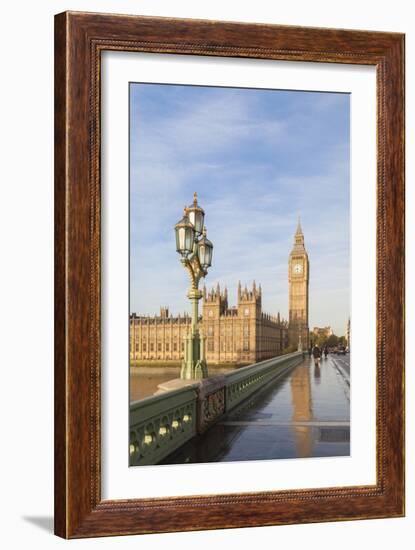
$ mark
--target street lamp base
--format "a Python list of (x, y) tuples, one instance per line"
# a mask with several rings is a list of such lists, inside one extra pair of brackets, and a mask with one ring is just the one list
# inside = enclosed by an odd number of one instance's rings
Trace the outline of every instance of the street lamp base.
[(185, 347), (184, 354), (184, 359), (182, 362), (180, 377), (183, 380), (197, 380), (209, 377), (208, 376), (208, 372), (207, 363), (205, 359), (205, 338), (201, 337), (198, 332), (187, 334), (184, 340)]
[(183, 380), (194, 380), (203, 379), (208, 377), (208, 372), (207, 365), (206, 361), (202, 360), (198, 360), (196, 363), (192, 362), (189, 363), (183, 360), (181, 369), (180, 378)]

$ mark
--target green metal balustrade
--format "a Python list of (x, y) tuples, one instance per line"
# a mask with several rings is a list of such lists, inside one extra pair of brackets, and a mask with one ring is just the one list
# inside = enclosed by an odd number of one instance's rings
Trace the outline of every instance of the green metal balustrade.
[[(130, 466), (156, 464), (162, 460), (196, 435), (201, 432), (201, 427), (206, 425), (205, 419), (200, 417), (208, 407), (203, 407), (203, 402), (225, 390), (225, 406), (223, 412), (215, 419), (216, 421), (257, 392), (283, 375), (302, 361), (304, 354), (300, 351), (270, 359), (232, 371), (217, 379), (219, 383), (213, 384), (214, 378), (204, 379), (175, 390), (159, 394), (131, 403), (130, 408)], [(210, 387), (214, 388), (213, 393), (205, 390)]]
[(189, 440), (197, 433), (196, 426), (197, 384), (189, 386), (134, 402), (130, 406), (130, 466), (155, 464)]

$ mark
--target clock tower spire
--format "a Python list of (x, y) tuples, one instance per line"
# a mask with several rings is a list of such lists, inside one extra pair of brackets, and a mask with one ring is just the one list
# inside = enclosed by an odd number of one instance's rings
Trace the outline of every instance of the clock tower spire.
[(304, 236), (299, 218), (295, 235), (293, 247), (289, 256), (288, 265), (289, 297), (289, 342), (291, 346), (297, 346), (300, 342), (303, 347), (309, 347), (309, 326), (308, 322), (309, 310), (309, 261), (304, 242)]

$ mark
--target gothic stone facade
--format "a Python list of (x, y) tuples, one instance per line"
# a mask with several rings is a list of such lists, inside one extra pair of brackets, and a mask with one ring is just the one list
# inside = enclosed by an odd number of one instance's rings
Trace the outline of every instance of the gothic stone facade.
[(279, 314), (275, 317), (262, 312), (262, 294), (261, 287), (256, 288), (255, 281), (251, 289), (243, 289), (238, 284), (237, 305), (229, 308), (228, 299), (228, 294), (226, 289), (221, 293), (219, 286), (208, 293), (204, 290), (203, 303), (203, 310), (202, 333), (206, 338), (206, 355), (208, 363), (243, 362), (251, 363), (266, 359), (281, 354), (288, 344), (288, 324), (280, 318)]
[(294, 244), (288, 260), (289, 302), (289, 338), (290, 346), (298, 346), (299, 342), (304, 350), (309, 347), (309, 279), (310, 269), (308, 255), (305, 248), (303, 231), (299, 220), (294, 239)]
[[(226, 287), (221, 293), (219, 285), (208, 292), (204, 289), (202, 303), (202, 315), (199, 320), (200, 332), (206, 339), (206, 357), (208, 364), (229, 363), (252, 363), (279, 355), (289, 346), (297, 347), (300, 340), (303, 348), (308, 347), (308, 297), (309, 263), (308, 256), (304, 246), (304, 236), (299, 222), (294, 240), (294, 246), (289, 257), (288, 279), (289, 283), (289, 323), (281, 318), (280, 314), (273, 316), (262, 312), (262, 289), (254, 284), (249, 290), (238, 285), (237, 306), (229, 307)], [(130, 318), (130, 360), (180, 361), (184, 354), (184, 337), (190, 329), (191, 322), (190, 315), (172, 316), (167, 308), (161, 308), (159, 316), (143, 316), (132, 314)]]
[[(254, 283), (251, 289), (238, 287), (237, 306), (229, 307), (227, 288), (222, 293), (219, 286), (209, 292), (204, 289), (202, 302), (203, 314), (199, 321), (200, 332), (206, 339), (206, 358), (208, 363), (252, 363), (281, 354), (288, 344), (288, 324), (278, 315), (274, 317), (262, 312), (262, 291)], [(135, 361), (146, 360), (177, 361), (183, 359), (184, 349), (183, 338), (190, 328), (191, 319), (188, 315), (174, 316), (169, 314), (168, 308), (162, 308), (159, 316), (139, 316), (133, 313), (130, 318), (130, 360)]]

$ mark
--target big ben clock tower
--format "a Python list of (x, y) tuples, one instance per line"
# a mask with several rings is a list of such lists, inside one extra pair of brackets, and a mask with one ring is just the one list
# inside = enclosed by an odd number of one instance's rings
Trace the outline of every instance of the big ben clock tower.
[(290, 254), (288, 264), (289, 296), (289, 343), (296, 346), (300, 344), (304, 350), (309, 347), (309, 328), (308, 324), (309, 306), (309, 259), (304, 244), (304, 237), (299, 219), (294, 239), (294, 245)]

